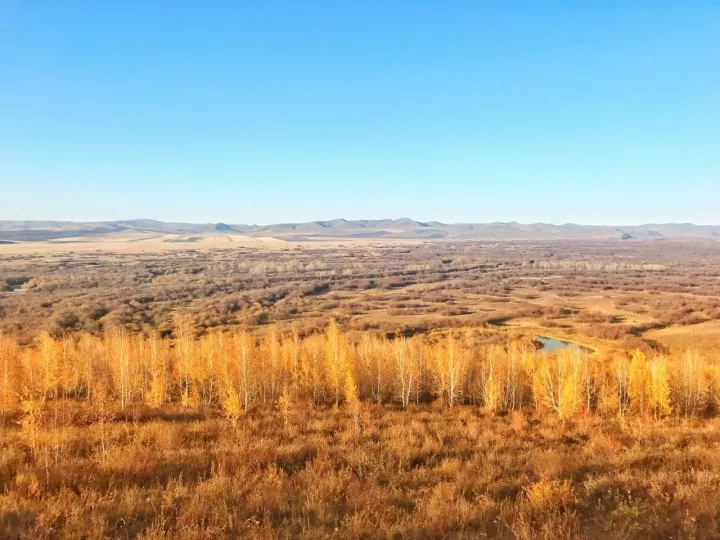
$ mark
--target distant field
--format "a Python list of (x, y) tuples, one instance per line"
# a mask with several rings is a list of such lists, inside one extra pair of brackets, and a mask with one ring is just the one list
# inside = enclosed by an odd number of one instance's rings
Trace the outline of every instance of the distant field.
[(720, 337), (716, 322), (720, 317), (720, 244), (712, 241), (673, 241), (434, 242), (364, 239), (294, 242), (233, 234), (199, 233), (185, 236), (121, 232), (99, 238), (89, 237), (0, 245), (0, 330), (26, 341), (43, 328), (55, 335), (82, 332), (100, 333), (109, 326), (121, 325), (133, 331), (170, 331), (171, 314), (180, 311), (192, 315), (199, 331), (213, 327), (280, 325), (308, 330), (322, 327), (333, 317), (351, 331), (421, 333), (436, 328), (467, 326), (482, 330), (490, 341), (516, 332), (537, 333), (599, 345), (624, 347), (684, 347), (695, 339), (710, 349)]
[(241, 235), (222, 235), (218, 234), (192, 235), (162, 235), (151, 233), (143, 234), (128, 234), (108, 235), (100, 237), (85, 236), (81, 237), (70, 237), (57, 240), (52, 240), (28, 242), (16, 242), (9, 244), (0, 245), (0, 255), (62, 253), (83, 253), (94, 252), (151, 253), (167, 251), (183, 251), (191, 249), (230, 249), (244, 247), (255, 247), (265, 249), (281, 248), (286, 246), (287, 242), (271, 238), (253, 238)]
[(184, 235), (166, 235), (154, 233), (120, 233), (96, 237), (92, 236), (70, 237), (53, 240), (0, 242), (0, 255), (80, 253), (99, 252), (144, 254), (174, 251), (255, 248), (265, 250), (275, 250), (305, 247), (363, 246), (368, 245), (419, 244), (421, 240), (406, 239), (358, 238), (317, 238), (301, 240), (285, 240), (281, 238), (230, 234), (204, 233)]
[(686, 326), (673, 326), (657, 330), (649, 331), (643, 336), (650, 340), (655, 341), (667, 348), (680, 349), (693, 349), (698, 348), (706, 350), (716, 350), (720, 351), (720, 321), (714, 320)]

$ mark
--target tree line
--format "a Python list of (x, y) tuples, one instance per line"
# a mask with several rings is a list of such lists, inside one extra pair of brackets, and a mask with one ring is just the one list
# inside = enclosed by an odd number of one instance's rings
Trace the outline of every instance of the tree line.
[(720, 406), (720, 370), (697, 352), (647, 355), (639, 350), (589, 354), (577, 348), (564, 349), (551, 355), (540, 352), (532, 340), (511, 340), (504, 345), (473, 346), (468, 330), (454, 330), (441, 335), (391, 338), (366, 333), (351, 341), (333, 320), (324, 332), (301, 336), (297, 331), (282, 333), (274, 326), (261, 338), (246, 329), (214, 330), (198, 338), (189, 317), (177, 316), (173, 338), (129, 333), (121, 329), (110, 329), (102, 338), (85, 335), (54, 339), (48, 333), (39, 334), (32, 347), (21, 348), (13, 338), (0, 335), (0, 417), (41, 407), (50, 401), (69, 398), (123, 410), (138, 405), (159, 408), (174, 402), (186, 407), (217, 406), (232, 423), (256, 406), (273, 405), (285, 411), (295, 403), (309, 402), (318, 405), (347, 405), (357, 412), (363, 403), (392, 404), (402, 407), (436, 401), (448, 407), (474, 405), (496, 413), (527, 409), (550, 412), (564, 418), (582, 414), (618, 414), (659, 418), (672, 414), (685, 417), (715, 414)]

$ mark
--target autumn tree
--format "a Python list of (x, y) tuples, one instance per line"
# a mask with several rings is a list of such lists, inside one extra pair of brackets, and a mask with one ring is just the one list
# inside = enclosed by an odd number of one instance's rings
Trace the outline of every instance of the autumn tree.
[(645, 354), (641, 350), (637, 349), (633, 351), (629, 367), (629, 378), (628, 391), (630, 402), (630, 409), (635, 413), (639, 415), (645, 415), (650, 412), (652, 395), (652, 376), (650, 364)]
[[(0, 335), (0, 419), (24, 406), (29, 409), (58, 411), (61, 418), (68, 398), (88, 400), (94, 411), (104, 410), (108, 414), (143, 404), (158, 408), (169, 402), (218, 406), (233, 424), (256, 404), (277, 405), (285, 395), (293, 403), (306, 398), (316, 404), (345, 402), (349, 409), (364, 399), (380, 404), (392, 398), (407, 408), (411, 401), (434, 395), (449, 408), (464, 402), (480, 403), (490, 411), (516, 410), (531, 402), (564, 418), (583, 412), (635, 414), (660, 418), (672, 412), (688, 417), (702, 415), (720, 399), (720, 369), (692, 350), (682, 355), (647, 357), (643, 352), (587, 354), (575, 347), (549, 355), (536, 352), (525, 340), (511, 340), (506, 347), (495, 345), (477, 347), (458, 331), (391, 340), (368, 333), (351, 342), (333, 320), (324, 332), (301, 337), (297, 330), (283, 334), (275, 327), (259, 339), (246, 329), (223, 332), (215, 329), (196, 339), (189, 317), (177, 316), (174, 338), (166, 339), (156, 334), (131, 334), (122, 328), (108, 328), (102, 338), (84, 335), (56, 339), (42, 332), (31, 346), (20, 348), (12, 338)], [(46, 406), (49, 400), (57, 400), (57, 406)]]
[(284, 375), (283, 388), (289, 385), (294, 396), (298, 396), (300, 388), (302, 353), (302, 341), (296, 327), (293, 327), (290, 335), (284, 338), (282, 342), (283, 358), (283, 371)]
[(183, 382), (182, 401), (184, 405), (190, 404), (191, 398), (191, 365), (193, 364), (195, 351), (194, 329), (194, 325), (190, 316), (183, 314), (175, 314), (173, 318), (173, 322), (175, 330), (175, 349)]
[(494, 412), (498, 411), (503, 402), (504, 391), (502, 374), (503, 363), (507, 361), (507, 356), (504, 350), (499, 345), (492, 345), (487, 349), (480, 362), (479, 368), (480, 372), (480, 392), (483, 405), (488, 410)]
[(582, 386), (585, 355), (577, 348), (570, 348), (559, 351), (552, 355), (543, 355), (539, 359), (534, 373), (533, 390), (538, 399), (539, 403), (554, 411), (562, 418), (567, 418), (579, 411), (583, 401), (583, 390)]
[(685, 417), (689, 417), (696, 416), (702, 413), (707, 405), (709, 389), (712, 383), (707, 379), (705, 359), (697, 353), (688, 350), (682, 357), (679, 363), (678, 400), (682, 412)]
[(631, 377), (630, 362), (625, 353), (619, 353), (613, 360), (613, 370), (616, 390), (615, 395), (617, 406), (617, 412), (621, 417), (628, 411), (630, 403), (630, 385)]
[(213, 330), (200, 339), (199, 354), (195, 355), (195, 364), (193, 368), (194, 379), (199, 386), (200, 395), (205, 403), (210, 404), (213, 402), (217, 389), (217, 382), (219, 367), (226, 354), (226, 337), (224, 332), (217, 330)]
[(441, 399), (444, 398), (449, 407), (453, 407), (462, 397), (464, 380), (468, 367), (468, 352), (459, 341), (455, 333), (451, 332), (446, 337), (443, 343), (439, 344), (435, 347), (436, 373), (436, 392)]
[(40, 371), (42, 380), (42, 397), (43, 401), (50, 396), (57, 397), (58, 391), (62, 378), (62, 372), (59, 360), (59, 348), (57, 342), (46, 332), (42, 332), (37, 339), (36, 343), (38, 351)]
[(21, 383), (18, 356), (19, 351), (16, 341), (10, 338), (0, 334), (0, 418), (4, 426), (6, 414), (16, 411), (19, 401), (19, 391)]
[(145, 396), (146, 402), (152, 407), (160, 407), (166, 402), (168, 387), (168, 361), (169, 355), (168, 342), (160, 339), (158, 335), (154, 333), (149, 336), (147, 342), (146, 353), (148, 357), (147, 363), (149, 371), (149, 387)]
[(585, 412), (588, 414), (597, 409), (598, 403), (605, 380), (604, 373), (606, 369), (604, 359), (596, 351), (586, 357), (584, 370), (583, 371), (584, 403)]
[(388, 363), (384, 361), (385, 354), (386, 350), (389, 346), (386, 339), (380, 339), (374, 336), (367, 334), (363, 334), (360, 339), (358, 345), (358, 370), (362, 375), (357, 378), (362, 382), (358, 385), (365, 389), (365, 393), (371, 397), (378, 405), (382, 403), (384, 397), (388, 376)]
[(431, 364), (428, 352), (428, 348), (419, 336), (413, 336), (410, 340), (410, 348), (411, 360), (413, 364), (414, 378), (415, 382), (413, 392), (415, 399), (417, 405), (422, 397), (431, 394), (431, 381), (432, 375)]
[(335, 320), (331, 320), (326, 331), (326, 341), (325, 350), (326, 370), (331, 388), (334, 393), (336, 407), (339, 403), (340, 395), (347, 367), (347, 348), (345, 339), (341, 332)]
[(650, 363), (651, 390), (649, 406), (655, 418), (670, 414), (671, 410), (670, 401), (670, 389), (667, 366), (667, 359), (663, 356), (655, 356)]
[(276, 395), (279, 390), (283, 376), (282, 373), (282, 351), (281, 344), (279, 339), (277, 327), (273, 325), (270, 328), (264, 342), (263, 353), (263, 358), (261, 374), (263, 379), (263, 402), (267, 399), (273, 404), (276, 399)]
[(233, 388), (232, 395), (237, 394), (243, 411), (247, 412), (250, 408), (252, 401), (259, 392), (259, 383), (258, 370), (262, 368), (257, 364), (257, 353), (255, 340), (245, 328), (232, 334), (232, 363), (224, 362), (225, 369), (224, 386)]
[(307, 396), (311, 398), (313, 403), (316, 404), (323, 400), (325, 387), (324, 383), (327, 377), (324, 370), (325, 366), (325, 339), (324, 335), (314, 334), (309, 336), (303, 341), (303, 345), (301, 353), (301, 372), (302, 386)]
[(221, 388), (220, 393), (221, 397), (220, 402), (223, 414), (233, 427), (235, 428), (239, 419), (243, 413), (243, 405), (241, 402), (241, 398), (236, 389), (232, 384), (226, 384)]
[(289, 423), (289, 419), (290, 413), (292, 409), (292, 399), (291, 394), (287, 385), (285, 385), (282, 392), (278, 398), (276, 405), (277, 409), (282, 413), (283, 419), (285, 429), (287, 430)]
[(402, 406), (406, 408), (409, 404), (412, 391), (413, 391), (416, 374), (416, 366), (414, 365), (407, 339), (404, 336), (395, 340), (393, 344), (393, 354), (395, 362), (396, 385), (398, 394), (401, 400)]
[(104, 376), (104, 367), (101, 356), (103, 347), (101, 342), (98, 338), (88, 335), (82, 335), (78, 341), (77, 346), (77, 362), (81, 371), (81, 391), (89, 402), (92, 398), (96, 378)]
[(514, 410), (521, 407), (525, 397), (525, 393), (526, 382), (524, 376), (526, 367), (529, 361), (528, 354), (528, 348), (525, 343), (518, 341), (513, 341), (508, 344), (507, 352), (505, 356), (506, 360), (502, 371), (504, 376), (503, 408), (507, 410)]
[(350, 412), (352, 417), (355, 434), (357, 437), (360, 432), (360, 420), (362, 411), (360, 401), (358, 397), (357, 388), (354, 375), (351, 370), (347, 369), (345, 376), (343, 391), (345, 405)]
[[(132, 395), (130, 338), (124, 329), (118, 328), (113, 328), (106, 336), (104, 347), (106, 364), (109, 368), (114, 389), (120, 400), (121, 409), (124, 409), (130, 402)], [(109, 391), (110, 387), (105, 389)]]

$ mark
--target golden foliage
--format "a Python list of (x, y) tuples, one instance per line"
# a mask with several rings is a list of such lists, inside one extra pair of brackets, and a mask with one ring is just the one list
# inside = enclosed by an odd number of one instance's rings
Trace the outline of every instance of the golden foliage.
[(670, 399), (670, 388), (667, 364), (667, 359), (662, 356), (656, 356), (650, 363), (651, 390), (649, 407), (656, 418), (670, 414), (671, 410)]
[(16, 411), (19, 402), (20, 380), (20, 367), (18, 359), (19, 350), (15, 341), (7, 337), (0, 334), (0, 423), (4, 423), (6, 414), (11, 413)]
[(633, 351), (629, 367), (629, 381), (628, 390), (631, 410), (637, 414), (642, 416), (648, 413), (652, 407), (652, 397), (653, 383), (650, 363), (644, 353), (638, 349)]
[(716, 368), (692, 350), (681, 356), (647, 356), (642, 352), (589, 355), (578, 348), (567, 348), (550, 355), (537, 352), (525, 341), (512, 341), (505, 345), (474, 346), (463, 333), (454, 330), (439, 336), (389, 339), (367, 333), (352, 342), (333, 320), (324, 334), (281, 334), (272, 326), (261, 338), (244, 329), (225, 332), (214, 330), (196, 339), (187, 320), (178, 316), (178, 327), (172, 340), (111, 329), (102, 339), (86, 335), (59, 339), (41, 333), (31, 348), (20, 349), (13, 339), (0, 336), (0, 416), (16, 412), (21, 399), (43, 402), (69, 397), (108, 405), (117, 404), (121, 410), (142, 405), (159, 408), (174, 402), (195, 410), (202, 406), (218, 407), (233, 424), (253, 407), (276, 403), (308, 401), (319, 405), (361, 402), (396, 403), (404, 407), (435, 398), (447, 407), (474, 403), (491, 412), (507, 412), (529, 407), (551, 411), (563, 418), (592, 413), (662, 417), (674, 410), (685, 417), (703, 415), (717, 399)]
[(226, 385), (221, 394), (221, 404), (224, 416), (228, 419), (233, 426), (235, 425), (243, 413), (243, 410), (239, 394), (232, 385)]
[(533, 378), (533, 392), (539, 404), (556, 412), (563, 419), (574, 415), (582, 408), (583, 402), (585, 373), (587, 369), (587, 355), (576, 348), (570, 348), (559, 351), (556, 355), (543, 355), (538, 359)]
[(571, 485), (567, 481), (553, 480), (544, 478), (525, 488), (525, 493), (532, 509), (547, 511), (567, 506), (573, 501), (573, 494)]

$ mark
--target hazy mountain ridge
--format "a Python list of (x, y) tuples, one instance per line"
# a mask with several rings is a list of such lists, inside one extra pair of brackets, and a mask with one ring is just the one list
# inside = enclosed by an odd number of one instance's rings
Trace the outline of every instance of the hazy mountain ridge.
[(581, 225), (570, 223), (559, 225), (544, 223), (526, 224), (515, 222), (469, 223), (446, 224), (435, 221), (421, 222), (406, 218), (373, 220), (350, 220), (340, 219), (266, 225), (211, 223), (200, 224), (168, 222), (145, 219), (93, 222), (47, 221), (0, 221), (0, 241), (34, 241), (125, 233), (154, 233), (166, 235), (211, 234), (238, 234), (255, 237), (273, 237), (290, 240), (330, 238), (379, 238), (445, 240), (499, 240), (615, 239), (650, 238), (720, 238), (720, 226), (685, 223), (644, 224), (635, 226)]

